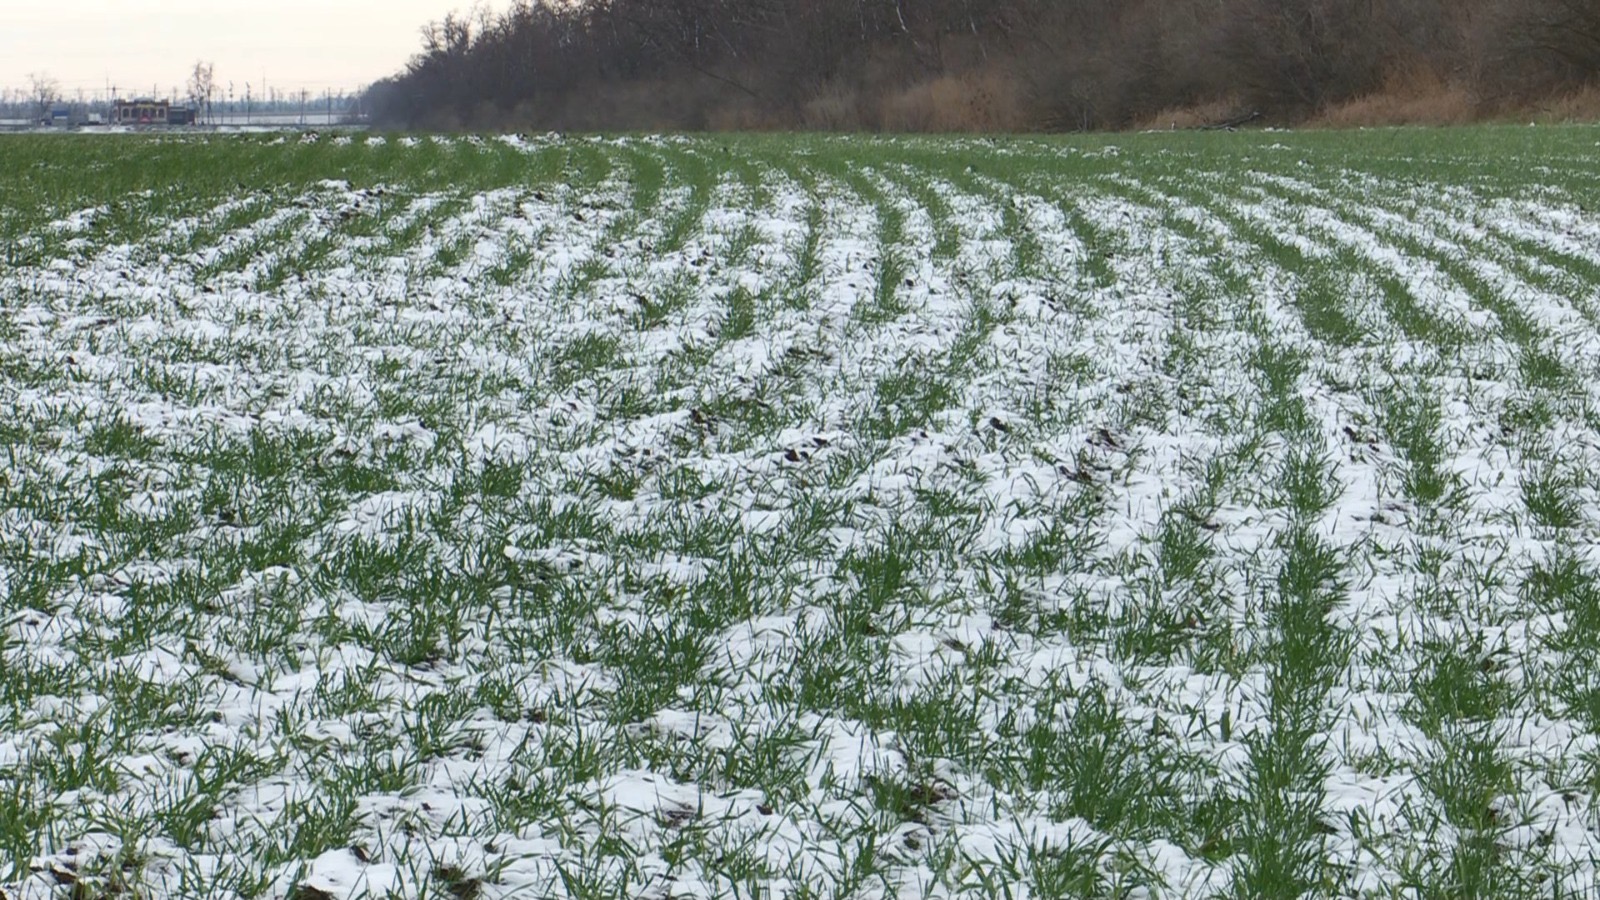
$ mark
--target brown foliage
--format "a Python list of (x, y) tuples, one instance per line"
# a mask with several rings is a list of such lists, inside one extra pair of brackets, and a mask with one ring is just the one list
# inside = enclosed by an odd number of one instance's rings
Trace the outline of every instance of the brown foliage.
[(1185, 106), (1178, 106), (1162, 110), (1134, 123), (1133, 128), (1142, 131), (1185, 130), (1212, 128), (1228, 122), (1235, 121), (1248, 115), (1248, 109), (1237, 97), (1207, 101)]
[(375, 86), (368, 100), (383, 125), (432, 128), (703, 129), (797, 128), (839, 130), (985, 131), (1204, 127), (1258, 112), (1263, 123), (1343, 127), (1380, 124), (1450, 124), (1487, 116), (1534, 114), (1536, 118), (1591, 118), (1600, 108), (1600, 0), (517, 0), (506, 13), (448, 17), (424, 29), (424, 48), (404, 72)]
[(880, 104), (880, 120), (885, 130), (945, 133), (964, 132), (1012, 132), (1024, 130), (1026, 123), (1016, 84), (995, 72), (957, 76), (944, 75), (925, 81), (884, 97)]
[(1450, 83), (1426, 68), (1413, 68), (1389, 74), (1379, 89), (1324, 108), (1307, 122), (1314, 127), (1347, 128), (1404, 125), (1440, 126), (1464, 124), (1481, 117), (1482, 109), (1465, 86)]
[(1535, 105), (1536, 118), (1542, 121), (1554, 123), (1600, 122), (1600, 85), (1591, 85), (1555, 95), (1547, 99), (1538, 101)]

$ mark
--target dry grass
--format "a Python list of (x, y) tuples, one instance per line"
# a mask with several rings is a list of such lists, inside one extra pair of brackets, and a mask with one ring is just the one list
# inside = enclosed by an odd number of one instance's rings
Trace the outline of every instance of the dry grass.
[(1371, 94), (1328, 108), (1305, 123), (1306, 127), (1334, 129), (1389, 126), (1442, 126), (1467, 124), (1480, 119), (1475, 101), (1465, 89), (1455, 88), (1438, 94), (1419, 96), (1379, 92)]
[(1203, 128), (1234, 120), (1245, 114), (1243, 105), (1234, 99), (1225, 99), (1166, 109), (1133, 124), (1131, 131), (1186, 130)]
[(706, 114), (709, 130), (719, 132), (764, 131), (780, 127), (781, 123), (775, 121), (774, 117), (748, 100), (736, 99), (725, 104), (714, 107)]
[(1391, 74), (1377, 91), (1325, 108), (1303, 124), (1312, 128), (1351, 128), (1393, 126), (1441, 126), (1466, 124), (1482, 119), (1484, 110), (1468, 89), (1445, 79), (1434, 72), (1420, 68), (1399, 71)]
[(834, 131), (860, 129), (861, 118), (859, 93), (851, 88), (836, 84), (825, 87), (802, 107), (802, 122), (804, 129)]
[(1553, 123), (1585, 123), (1600, 122), (1600, 84), (1592, 84), (1566, 94), (1560, 95), (1538, 104), (1536, 118), (1542, 121)]
[[(1427, 70), (1411, 70), (1393, 73), (1377, 91), (1329, 106), (1308, 119), (1295, 123), (1297, 127), (1329, 129), (1406, 126), (1456, 126), (1488, 121), (1537, 122), (1548, 124), (1600, 122), (1600, 83), (1541, 100), (1495, 104), (1483, 101), (1464, 85), (1454, 83)], [(1179, 130), (1201, 128), (1236, 118), (1243, 107), (1235, 100), (1220, 100), (1166, 110), (1134, 124), (1134, 130)]]
[(879, 104), (879, 126), (889, 131), (911, 131), (945, 133), (1012, 132), (1024, 129), (1027, 124), (1018, 84), (994, 72), (953, 76), (948, 75), (922, 82), (884, 97)]
[[(698, 75), (612, 85), (551, 109), (521, 103), (509, 113), (487, 102), (461, 112), (446, 108), (434, 111), (419, 124), (431, 128), (553, 127), (571, 130), (601, 129), (621, 123), (632, 129), (735, 132), (799, 129), (836, 132), (1007, 133), (1074, 129), (1079, 123), (1047, 120), (1023, 76), (996, 67), (935, 76), (910, 85), (895, 85), (885, 71), (858, 73), (860, 78), (829, 81), (797, 106), (780, 107), (743, 94), (730, 96), (724, 86)], [(1522, 99), (1490, 102), (1462, 83), (1423, 68), (1396, 70), (1373, 92), (1325, 107), (1309, 118), (1269, 116), (1244, 127), (1271, 124), (1320, 129), (1402, 126), (1455, 126), (1487, 121), (1556, 123), (1600, 122), (1600, 82), (1541, 100)], [(1126, 124), (1126, 131), (1194, 130), (1239, 120), (1253, 108), (1238, 96), (1229, 96), (1169, 108)]]

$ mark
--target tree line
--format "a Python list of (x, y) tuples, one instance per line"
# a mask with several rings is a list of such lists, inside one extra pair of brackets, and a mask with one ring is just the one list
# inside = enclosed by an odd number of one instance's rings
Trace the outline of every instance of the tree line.
[(1076, 130), (1205, 125), (1252, 119), (1270, 122), (1450, 121), (1526, 112), (1530, 108), (1600, 110), (1600, 3), (1596, 0), (517, 0), (508, 11), (449, 15), (424, 27), (422, 47), (401, 73), (375, 84), (367, 97), (376, 124), (416, 128), (689, 129)]

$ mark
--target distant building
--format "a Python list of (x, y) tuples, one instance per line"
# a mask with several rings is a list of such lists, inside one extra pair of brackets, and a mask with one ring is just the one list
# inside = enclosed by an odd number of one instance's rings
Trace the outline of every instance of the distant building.
[(117, 100), (113, 103), (111, 119), (112, 123), (121, 125), (144, 124), (167, 124), (170, 113), (170, 103), (164, 100), (160, 101), (143, 99), (135, 100)]
[(168, 100), (135, 99), (133, 100), (115, 100), (111, 112), (110, 124), (119, 125), (191, 125), (196, 123), (196, 111), (186, 106), (174, 106)]

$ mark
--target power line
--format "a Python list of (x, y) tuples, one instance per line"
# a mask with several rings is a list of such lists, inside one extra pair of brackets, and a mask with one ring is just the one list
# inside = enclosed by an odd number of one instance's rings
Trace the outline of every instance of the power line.
[[(356, 83), (309, 79), (274, 78), (271, 83), (276, 87), (292, 87), (296, 93), (302, 88), (319, 95), (328, 91), (336, 93), (353, 93), (366, 89), (375, 79)], [(61, 91), (92, 90), (104, 90), (109, 83), (125, 83), (129, 81), (115, 76), (104, 76), (94, 79), (66, 79), (50, 77)], [(11, 83), (0, 81), (0, 90), (11, 89), (26, 89), (30, 86), (28, 77), (24, 76)], [(167, 87), (182, 87), (183, 78), (168, 83)]]

